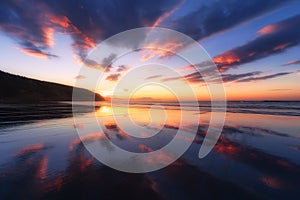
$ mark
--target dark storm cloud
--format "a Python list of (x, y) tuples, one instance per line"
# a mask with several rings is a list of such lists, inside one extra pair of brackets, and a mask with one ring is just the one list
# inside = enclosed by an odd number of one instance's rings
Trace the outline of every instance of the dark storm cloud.
[(242, 64), (247, 63), (272, 55), (285, 51), (287, 48), (295, 46), (300, 44), (300, 15), (297, 15), (276, 23), (267, 26), (258, 31), (258, 36), (254, 40), (250, 41), (245, 44), (241, 46), (236, 47), (221, 54), (213, 58), (214, 61), (220, 70), (223, 71), (234, 66)]
[[(115, 0), (105, 1), (91, 0), (87, 1), (83, 0), (66, 1), (56, 0), (33, 0), (29, 1), (21, 0), (17, 0), (8, 1), (4, 0), (0, 2), (0, 29), (12, 38), (18, 42), (27, 54), (29, 48), (33, 55), (43, 55), (47, 57), (53, 57), (49, 50), (53, 44), (53, 32), (59, 32), (70, 35), (73, 40), (72, 46), (77, 56), (82, 60), (90, 49), (96, 46), (97, 43), (113, 35), (126, 30), (146, 26), (161, 26), (175, 29), (191, 36), (195, 39), (199, 39), (235, 26), (245, 21), (261, 15), (278, 7), (288, 1), (274, 0), (269, 0), (263, 1), (259, 0), (245, 1), (234, 0), (228, 1), (215, 1), (195, 9), (191, 12), (186, 13), (180, 18), (168, 23), (163, 23), (166, 18), (170, 17), (173, 12), (179, 10), (184, 3), (178, 0), (163, 1), (159, 0), (147, 1), (149, 0)], [(126, 40), (116, 42), (116, 45), (136, 45), (145, 36), (145, 32), (140, 35), (134, 35)]]

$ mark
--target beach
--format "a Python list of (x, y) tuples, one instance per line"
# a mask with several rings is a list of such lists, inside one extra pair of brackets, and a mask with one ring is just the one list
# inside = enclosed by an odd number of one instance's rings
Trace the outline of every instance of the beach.
[[(120, 104), (117, 109), (120, 115), (120, 121), (130, 118), (136, 123), (148, 129), (156, 129), (161, 128), (157, 135), (145, 138), (135, 138), (121, 128), (114, 117), (113, 109), (108, 102), (101, 102), (96, 106), (94, 111), (90, 109), (82, 109), (81, 117), (88, 122), (90, 118), (96, 117), (99, 123), (91, 126), (103, 125), (101, 134), (87, 131), (85, 138), (80, 138), (76, 129), (84, 130), (87, 126), (75, 122), (72, 115), (72, 108), (70, 102), (55, 104), (23, 105), (1, 104), (0, 147), (0, 199), (7, 199), (21, 198), (30, 199), (103, 198), (185, 199), (206, 198), (281, 199), (297, 199), (300, 194), (299, 188), (300, 184), (300, 102), (283, 101), (273, 102), (227, 102), (227, 110), (225, 123), (221, 136), (211, 152), (206, 157), (199, 159), (198, 154), (208, 127), (211, 114), (208, 102), (199, 102), (199, 108), (195, 109), (187, 104), (182, 107), (174, 103), (165, 103), (156, 108), (148, 103), (134, 103), (127, 112)], [(106, 145), (101, 143), (102, 137), (107, 137), (116, 145), (131, 152), (145, 153), (154, 151), (161, 148), (172, 140), (188, 140), (189, 138), (176, 137), (176, 133), (182, 112), (191, 117), (199, 117), (199, 126), (196, 133), (190, 132), (196, 135), (187, 151), (177, 160), (165, 168), (152, 172), (139, 174), (122, 172), (110, 168), (95, 159), (84, 145)], [(183, 119), (181, 126), (188, 132), (193, 124), (189, 124), (190, 119)], [(162, 125), (161, 115), (162, 108), (168, 117)], [(151, 107), (152, 120), (150, 124), (147, 113)], [(160, 161), (164, 162), (167, 158), (161, 156)]]

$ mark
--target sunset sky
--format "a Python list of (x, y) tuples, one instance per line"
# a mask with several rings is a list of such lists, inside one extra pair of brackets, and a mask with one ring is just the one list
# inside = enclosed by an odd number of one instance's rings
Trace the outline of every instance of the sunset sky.
[[(71, 3), (67, 1), (55, 0), (2, 0), (0, 4), (0, 41), (1, 45), (0, 64), (0, 70), (11, 73), (37, 79), (70, 85), (74, 85), (76, 80), (88, 78), (78, 74), (89, 51), (102, 41), (116, 34), (129, 29), (143, 27), (160, 27), (172, 29), (183, 33), (197, 41), (202, 45), (215, 63), (222, 75), (228, 100), (300, 100), (300, 1), (263, 0), (234, 0), (216, 1), (180, 0), (158, 1), (140, 0), (133, 1), (115, 0), (106, 1), (92, 0), (75, 0)], [(134, 52), (129, 59), (119, 60), (112, 65), (111, 69), (105, 71), (105, 80), (103, 85), (99, 86), (99, 93), (108, 97), (117, 83), (133, 64), (141, 64), (146, 60), (160, 60), (154, 56), (143, 57), (142, 52)], [(199, 77), (195, 77), (187, 64), (166, 55), (166, 63), (180, 71), (187, 70), (185, 76), (187, 82), (196, 88), (200, 86)], [(105, 70), (100, 67), (116, 58), (111, 54), (101, 63), (85, 63), (85, 67), (89, 67), (93, 70)], [(166, 81), (165, 73), (153, 70), (145, 79), (156, 79), (162, 82)], [(165, 46), (172, 45), (172, 49), (179, 45), (169, 42)], [(148, 92), (146, 87), (143, 92)]]

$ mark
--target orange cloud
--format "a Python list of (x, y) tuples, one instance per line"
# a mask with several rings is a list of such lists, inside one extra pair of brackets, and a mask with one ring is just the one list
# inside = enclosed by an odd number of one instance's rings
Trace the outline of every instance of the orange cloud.
[(260, 59), (276, 54), (280, 53), (284, 51), (288, 48), (300, 44), (300, 32), (298, 28), (299, 24), (300, 15), (297, 15), (267, 26), (258, 31), (258, 36), (252, 40), (249, 41), (243, 45), (236, 47), (224, 52), (217, 56), (213, 59), (218, 68), (222, 71), (227, 70), (228, 68), (251, 62)]
[(83, 42), (79, 43), (75, 41), (73, 45), (74, 48), (81, 48), (86, 51), (91, 48), (95, 47), (96, 45), (94, 41), (89, 37), (81, 31), (73, 24), (71, 24), (70, 20), (65, 16), (59, 16), (51, 14), (49, 14), (49, 20), (53, 25), (57, 25), (64, 30), (66, 34), (67, 33), (74, 35), (75, 37), (79, 37), (77, 38)]
[(183, 45), (183, 44), (171, 41), (163, 43), (158, 42), (160, 41), (155, 41), (155, 42), (144, 45), (143, 49), (145, 50), (143, 54), (140, 59), (142, 61), (146, 61), (157, 56), (160, 58), (167, 57), (165, 56), (170, 56), (175, 54), (177, 49)]
[[(49, 27), (58, 26), (63, 33), (70, 34), (75, 42), (71, 45), (75, 51), (79, 56), (80, 61), (76, 61), (81, 63), (85, 53), (87, 53), (90, 49), (95, 47), (96, 45), (93, 39), (87, 35), (87, 34), (82, 31), (75, 25), (71, 23), (68, 17), (64, 16), (55, 15), (51, 13), (48, 13), (47, 18), (48, 16), (50, 24)], [(48, 37), (45, 38), (49, 38), (51, 34), (52, 33), (48, 31), (44, 33), (47, 33)]]
[(184, 71), (192, 69), (195, 69), (193, 65), (190, 65), (183, 67), (177, 70), (180, 71)]
[(45, 38), (45, 44), (49, 47), (53, 46), (54, 44), (54, 39), (53, 37), (54, 29), (50, 27), (45, 27), (41, 30), (43, 30)]
[(170, 16), (177, 10), (180, 8), (185, 1), (186, 0), (183, 0), (181, 1), (171, 9), (171, 10), (164, 13), (156, 20), (152, 26), (153, 28), (158, 26), (165, 20)]
[[(218, 56), (214, 58), (213, 59), (214, 63), (218, 65), (218, 64), (229, 65), (231, 64), (240, 62), (242, 60), (237, 56), (239, 55), (233, 54), (235, 53), (228, 51), (230, 52), (225, 52), (225, 53)], [(252, 55), (254, 55), (253, 53)]]
[(270, 24), (272, 25), (268, 25), (259, 30), (258, 33), (260, 35), (265, 35), (270, 34), (277, 31), (278, 28), (279, 27), (274, 24)]
[(51, 15), (49, 20), (50, 20), (51, 23), (58, 25), (61, 27), (66, 29), (70, 27), (71, 26), (70, 23), (69, 19), (65, 16), (59, 16)]
[(291, 43), (289, 42), (287, 43), (281, 44), (273, 48), (274, 51), (277, 51), (282, 50), (289, 46)]
[(119, 73), (115, 73), (117, 74), (111, 74), (108, 76), (107, 76), (105, 80), (112, 81), (117, 81), (119, 78), (121, 74)]
[(22, 52), (31, 56), (38, 57), (36, 58), (41, 58), (45, 59), (48, 58), (47, 54), (46, 54), (42, 52), (38, 52), (34, 50), (28, 49), (21, 49)]

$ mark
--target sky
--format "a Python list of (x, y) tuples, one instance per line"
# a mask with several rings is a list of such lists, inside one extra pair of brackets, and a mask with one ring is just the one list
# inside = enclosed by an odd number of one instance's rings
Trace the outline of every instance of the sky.
[[(175, 55), (157, 50), (157, 46), (179, 51), (182, 46), (179, 41), (165, 41), (158, 43), (146, 44), (155, 51), (146, 50), (134, 51), (124, 57), (118, 58), (113, 52), (101, 60), (87, 59), (98, 44), (114, 35), (133, 28), (148, 27), (152, 29), (159, 27), (171, 29), (186, 34), (202, 46), (208, 54), (221, 74), (226, 94), (228, 100), (300, 100), (300, 1), (264, 0), (228, 0), (224, 1), (170, 0), (166, 1), (156, 0), (151, 1), (145, 0), (88, 0), (61, 1), (57, 0), (1, 0), (0, 5), (0, 42), (1, 46), (0, 61), (0, 70), (10, 73), (37, 79), (71, 85), (81, 81), (87, 81), (88, 77), (79, 73), (82, 68), (86, 68), (94, 73), (103, 73), (103, 81), (95, 88), (86, 85), (87, 89), (95, 90), (105, 96), (113, 95), (116, 87), (122, 81), (122, 90), (125, 94), (129, 90), (123, 84), (134, 85), (136, 79), (151, 80), (177, 88), (177, 92), (184, 96), (188, 96), (184, 88), (186, 84), (191, 85), (193, 89), (197, 90), (197, 97), (204, 100), (208, 99), (209, 94), (203, 81), (204, 74), (195, 73), (199, 69), (205, 68), (205, 62), (199, 63), (192, 68), (184, 61)], [(173, 93), (156, 85), (152, 87), (147, 86), (130, 94), (136, 98), (162, 97), (171, 98)], [(114, 48), (127, 48), (129, 42), (119, 41), (118, 45), (114, 44)], [(138, 70), (133, 73), (134, 66), (147, 64), (150, 69)], [(155, 62), (164, 63), (169, 69), (150, 65)], [(180, 73), (180, 77), (173, 74), (174, 70)], [(211, 82), (215, 80), (210, 76)]]

